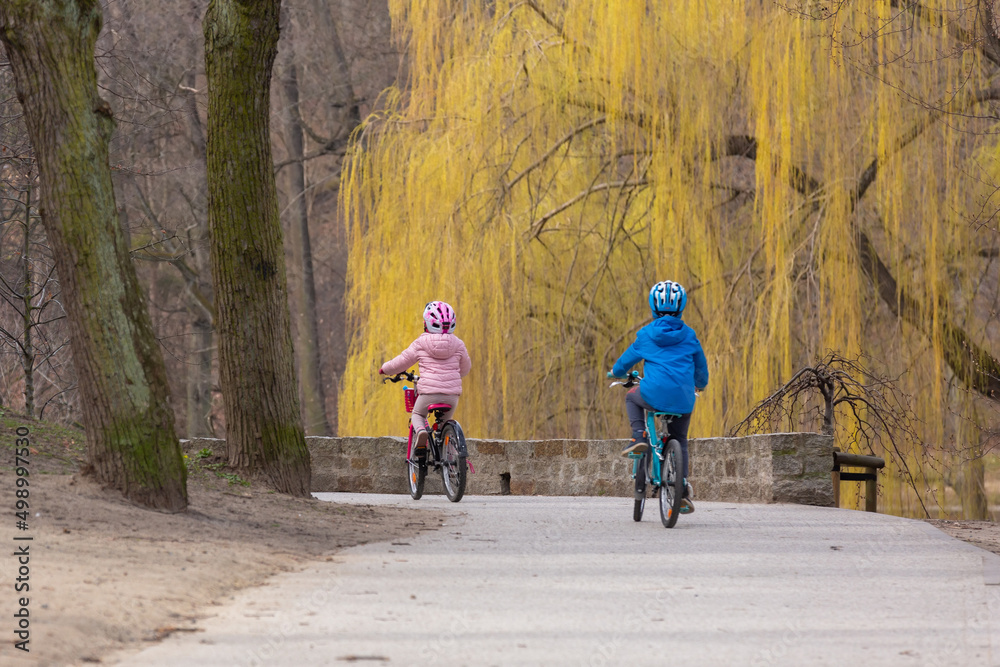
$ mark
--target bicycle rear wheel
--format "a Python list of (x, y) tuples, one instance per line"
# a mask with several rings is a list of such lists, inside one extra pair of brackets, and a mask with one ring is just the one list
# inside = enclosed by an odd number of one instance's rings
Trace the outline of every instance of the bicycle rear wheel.
[(443, 428), (441, 434), (441, 474), (446, 495), (451, 502), (459, 502), (465, 493), (468, 467), (466, 446), (464, 436), (457, 422), (449, 421)]
[(663, 524), (666, 528), (672, 528), (676, 523), (680, 510), (684, 488), (684, 481), (681, 473), (682, 453), (680, 443), (672, 438), (667, 444), (661, 470), (662, 482), (659, 495), (660, 516)]
[(644, 509), (646, 497), (647, 462), (649, 455), (648, 451), (642, 457), (634, 460), (635, 482), (634, 501), (633, 520), (637, 522), (641, 521)]

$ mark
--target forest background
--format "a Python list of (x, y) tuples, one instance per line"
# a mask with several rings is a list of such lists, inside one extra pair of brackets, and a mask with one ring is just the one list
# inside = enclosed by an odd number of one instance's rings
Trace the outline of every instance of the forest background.
[[(997, 438), (998, 340), (997, 136), (1000, 48), (993, 1), (787, 3), (503, 2), (296, 0), (285, 4), (272, 96), (273, 149), (284, 229), (303, 417), (308, 434), (386, 434), (402, 417), (398, 393), (380, 389), (373, 372), (419, 333), (421, 306), (435, 297), (452, 302), (476, 366), (465, 385), (460, 418), (473, 437), (619, 437), (625, 426), (619, 397), (608, 392), (602, 375), (648, 317), (644, 294), (655, 281), (672, 277), (690, 290), (686, 321), (700, 333), (713, 376), (691, 424), (693, 436), (776, 429), (832, 430), (840, 448), (888, 458), (881, 508), (900, 514), (987, 518), (1000, 490), (1000, 466), (992, 452)], [(206, 233), (204, 49), (200, 23), (208, 2), (159, 4), (128, 0), (106, 4), (97, 61), (102, 89), (118, 123), (111, 150), (117, 201), (165, 358), (180, 436), (226, 435), (219, 397)], [(3, 354), (0, 358), (0, 402), (40, 418), (74, 422), (80, 411), (55, 272), (37, 212), (37, 179), (7, 67), (0, 62), (0, 198)], [(806, 367), (814, 370), (783, 409), (744, 423), (754, 407)]]

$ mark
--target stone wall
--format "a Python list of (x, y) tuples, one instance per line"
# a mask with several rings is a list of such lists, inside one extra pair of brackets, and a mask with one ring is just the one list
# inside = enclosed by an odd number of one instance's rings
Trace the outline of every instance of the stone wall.
[(833, 465), (833, 437), (814, 433), (783, 433), (757, 435), (738, 438), (717, 438), (695, 439), (690, 442), (690, 477), (698, 498), (705, 500), (766, 503), (775, 502), (832, 506), (834, 501), (832, 482), (830, 473)]
[[(833, 492), (831, 480), (833, 437), (810, 433), (785, 433), (733, 438), (694, 439), (690, 441), (690, 478), (697, 500), (768, 503), (777, 502), (833, 506)], [(623, 440), (570, 440), (516, 441), (468, 440), (469, 458), (476, 473), (468, 475), (468, 495), (494, 495), (498, 494), (533, 495), (628, 496), (632, 495), (631, 460), (620, 456)], [(405, 471), (405, 440), (398, 437), (307, 437), (312, 459), (313, 491), (345, 491), (407, 494)], [(440, 476), (429, 473), (425, 493), (442, 493)], [(213, 443), (207, 440), (187, 442), (189, 452)]]

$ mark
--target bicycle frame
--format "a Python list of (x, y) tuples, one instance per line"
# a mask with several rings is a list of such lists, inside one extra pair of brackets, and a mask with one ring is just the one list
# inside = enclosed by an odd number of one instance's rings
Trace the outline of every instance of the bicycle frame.
[[(662, 463), (664, 459), (664, 438), (660, 436), (656, 427), (656, 421), (658, 417), (664, 420), (664, 427), (677, 415), (650, 411), (645, 411), (646, 429), (650, 442), (651, 452), (651, 464), (648, 472), (647, 481), (656, 488), (662, 485)], [(633, 459), (633, 466), (632, 479), (635, 479), (645, 454), (632, 453), (628, 456)]]
[[(442, 449), (441, 434), (444, 426), (450, 423), (454, 425), (461, 439), (458, 446), (461, 453), (467, 457), (467, 448), (460, 424), (455, 419), (441, 420), (442, 410), (432, 410), (434, 421), (430, 426), (427, 445), (428, 449), (427, 463), (436, 469), (440, 469), (442, 458)], [(408, 430), (407, 453), (407, 460), (412, 460), (414, 441), (414, 430), (411, 422)], [(466, 459), (471, 473), (475, 473), (471, 460)]]
[[(666, 429), (667, 424), (678, 415), (668, 413), (656, 412), (645, 410), (646, 428), (650, 442), (652, 458), (647, 481), (655, 487), (662, 486), (662, 463), (665, 457), (664, 452), (664, 446), (669, 433)], [(635, 479), (645, 454), (632, 453), (628, 456), (634, 460), (632, 478)], [(657, 417), (663, 421), (664, 435), (660, 435), (656, 425)]]

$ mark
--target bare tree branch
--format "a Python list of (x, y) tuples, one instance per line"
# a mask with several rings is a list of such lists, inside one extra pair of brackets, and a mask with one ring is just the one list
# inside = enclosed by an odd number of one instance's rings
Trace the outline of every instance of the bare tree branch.
[[(814, 365), (800, 369), (791, 379), (755, 406), (747, 416), (730, 430), (731, 436), (778, 430), (821, 421), (823, 434), (836, 434), (838, 408), (846, 408), (852, 416), (850, 430), (868, 453), (877, 455), (881, 452), (888, 454), (913, 490), (925, 514), (929, 516), (921, 491), (900, 446), (900, 439), (908, 439), (916, 443), (922, 442), (915, 428), (916, 417), (910, 408), (910, 397), (899, 388), (898, 380), (880, 375), (869, 368), (868, 358), (849, 359), (831, 351)], [(823, 406), (812, 408), (801, 407), (811, 402), (813, 392), (818, 392), (823, 399)], [(919, 449), (926, 453), (926, 446)]]

